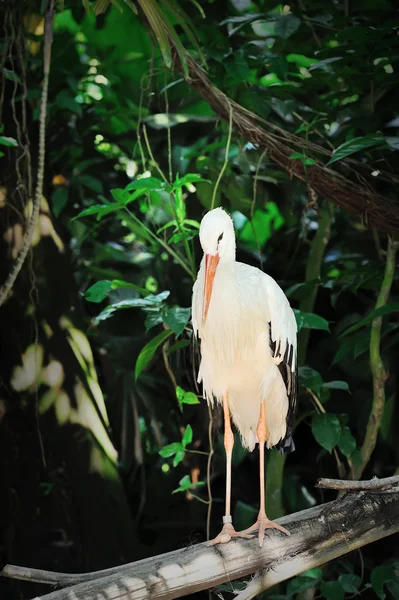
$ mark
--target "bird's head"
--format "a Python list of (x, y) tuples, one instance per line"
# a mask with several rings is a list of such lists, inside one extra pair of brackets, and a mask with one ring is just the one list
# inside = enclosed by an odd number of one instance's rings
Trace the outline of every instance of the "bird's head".
[(205, 257), (205, 282), (203, 312), (203, 322), (205, 322), (212, 293), (213, 283), (219, 263), (233, 263), (235, 259), (235, 238), (233, 222), (230, 216), (221, 208), (217, 208), (208, 212), (202, 219), (199, 233), (200, 241)]

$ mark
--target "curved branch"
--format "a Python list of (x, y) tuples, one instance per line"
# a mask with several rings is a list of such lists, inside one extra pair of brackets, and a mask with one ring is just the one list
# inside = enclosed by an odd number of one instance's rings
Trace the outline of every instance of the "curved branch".
[(38, 166), (37, 179), (33, 208), (28, 227), (26, 231), (22, 248), (13, 267), (0, 291), (0, 306), (4, 303), (22, 267), (30, 248), (37, 221), (39, 216), (43, 189), (43, 185), (45, 161), (46, 111), (47, 107), (48, 91), (53, 33), (54, 5), (54, 0), (51, 0), (45, 18), (44, 45), (44, 74), (40, 105), (39, 132)]
[[(25, 569), (23, 575), (33, 581), (43, 581), (57, 585), (78, 584), (41, 596), (42, 600), (94, 600), (98, 598), (111, 598), (115, 600), (168, 600), (180, 597), (259, 572), (259, 575), (248, 585), (246, 598), (255, 587), (264, 590), (299, 573), (322, 564), (365, 545), (399, 531), (399, 491), (374, 493), (362, 491), (343, 498), (335, 502), (311, 508), (283, 518), (277, 521), (290, 530), (290, 537), (282, 536), (273, 531), (267, 533), (267, 541), (263, 548), (259, 548), (257, 539), (232, 541), (228, 544), (212, 547), (202, 543), (104, 571), (86, 574), (68, 575)], [(8, 565), (1, 574), (17, 578), (21, 568)]]
[[(341, 161), (342, 165), (351, 170), (353, 179), (349, 179), (318, 161), (313, 165), (305, 165), (299, 160), (291, 160), (290, 157), (298, 148), (317, 159), (318, 155), (331, 157), (331, 152), (320, 146), (292, 134), (266, 121), (229, 98), (220, 90), (211, 83), (203, 69), (186, 53), (189, 71), (188, 84), (197, 91), (219, 116), (228, 123), (230, 106), (233, 110), (232, 128), (235, 134), (241, 136), (257, 145), (260, 150), (265, 150), (271, 159), (295, 177), (310, 186), (314, 191), (335, 204), (359, 216), (366, 222), (374, 223), (377, 228), (391, 234), (399, 231), (399, 204), (375, 192), (368, 180), (361, 175), (357, 161)], [(183, 72), (180, 56), (175, 50), (173, 56), (176, 67)], [(357, 170), (352, 167), (355, 163)]]
[[(380, 428), (384, 410), (385, 402), (385, 383), (388, 377), (383, 364), (380, 352), (381, 333), (382, 323), (382, 316), (378, 316), (372, 321), (370, 339), (370, 364), (373, 381), (373, 400), (367, 425), (365, 437), (361, 449), (361, 455), (362, 459), (360, 465), (354, 468), (354, 479), (359, 479), (368, 463), (376, 445), (378, 432)], [(385, 272), (375, 308), (378, 309), (387, 304), (389, 297), (395, 273), (395, 261), (398, 244), (389, 237), (386, 258)]]

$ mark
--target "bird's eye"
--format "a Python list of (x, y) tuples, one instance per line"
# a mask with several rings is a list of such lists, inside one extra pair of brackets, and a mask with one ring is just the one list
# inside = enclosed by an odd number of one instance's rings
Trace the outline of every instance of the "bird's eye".
[(219, 243), (223, 238), (223, 231), (219, 236), (217, 241), (218, 245)]

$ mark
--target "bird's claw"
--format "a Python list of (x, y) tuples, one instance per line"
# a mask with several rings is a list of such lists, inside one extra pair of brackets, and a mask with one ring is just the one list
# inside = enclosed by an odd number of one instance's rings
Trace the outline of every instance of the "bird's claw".
[(291, 536), (290, 532), (280, 525), (272, 521), (267, 518), (266, 514), (258, 515), (258, 518), (254, 525), (239, 533), (244, 534), (258, 531), (259, 548), (263, 546), (264, 538), (266, 529), (275, 529), (280, 531), (286, 535)]
[(239, 538), (252, 539), (254, 536), (244, 531), (240, 532), (236, 532), (232, 524), (233, 523), (225, 523), (220, 533), (214, 539), (207, 543), (208, 546), (211, 546), (219, 544), (224, 544), (229, 542), (232, 538), (241, 537)]

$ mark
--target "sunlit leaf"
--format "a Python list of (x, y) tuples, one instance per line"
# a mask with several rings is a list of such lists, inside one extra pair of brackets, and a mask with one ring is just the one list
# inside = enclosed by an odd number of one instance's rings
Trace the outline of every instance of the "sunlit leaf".
[(193, 431), (191, 426), (189, 425), (187, 425), (182, 439), (182, 445), (184, 448), (189, 444), (192, 442), (193, 436)]
[(168, 458), (174, 455), (178, 452), (182, 450), (182, 445), (180, 442), (176, 442), (165, 446), (159, 450), (159, 452), (160, 456), (164, 458)]
[(87, 300), (91, 302), (98, 303), (102, 302), (108, 295), (110, 291), (115, 289), (122, 288), (126, 288), (134, 290), (138, 292), (145, 297), (150, 295), (148, 291), (132, 283), (119, 280), (101, 280), (92, 285), (85, 293), (84, 296)]
[(11, 137), (0, 136), (0, 145), (11, 147), (17, 147), (18, 145), (18, 141)]
[(386, 145), (385, 139), (382, 135), (376, 134), (371, 134), (369, 135), (355, 138), (349, 141), (342, 144), (337, 148), (335, 149), (331, 158), (326, 165), (329, 165), (343, 159), (348, 156), (365, 149), (370, 148), (374, 146)]

